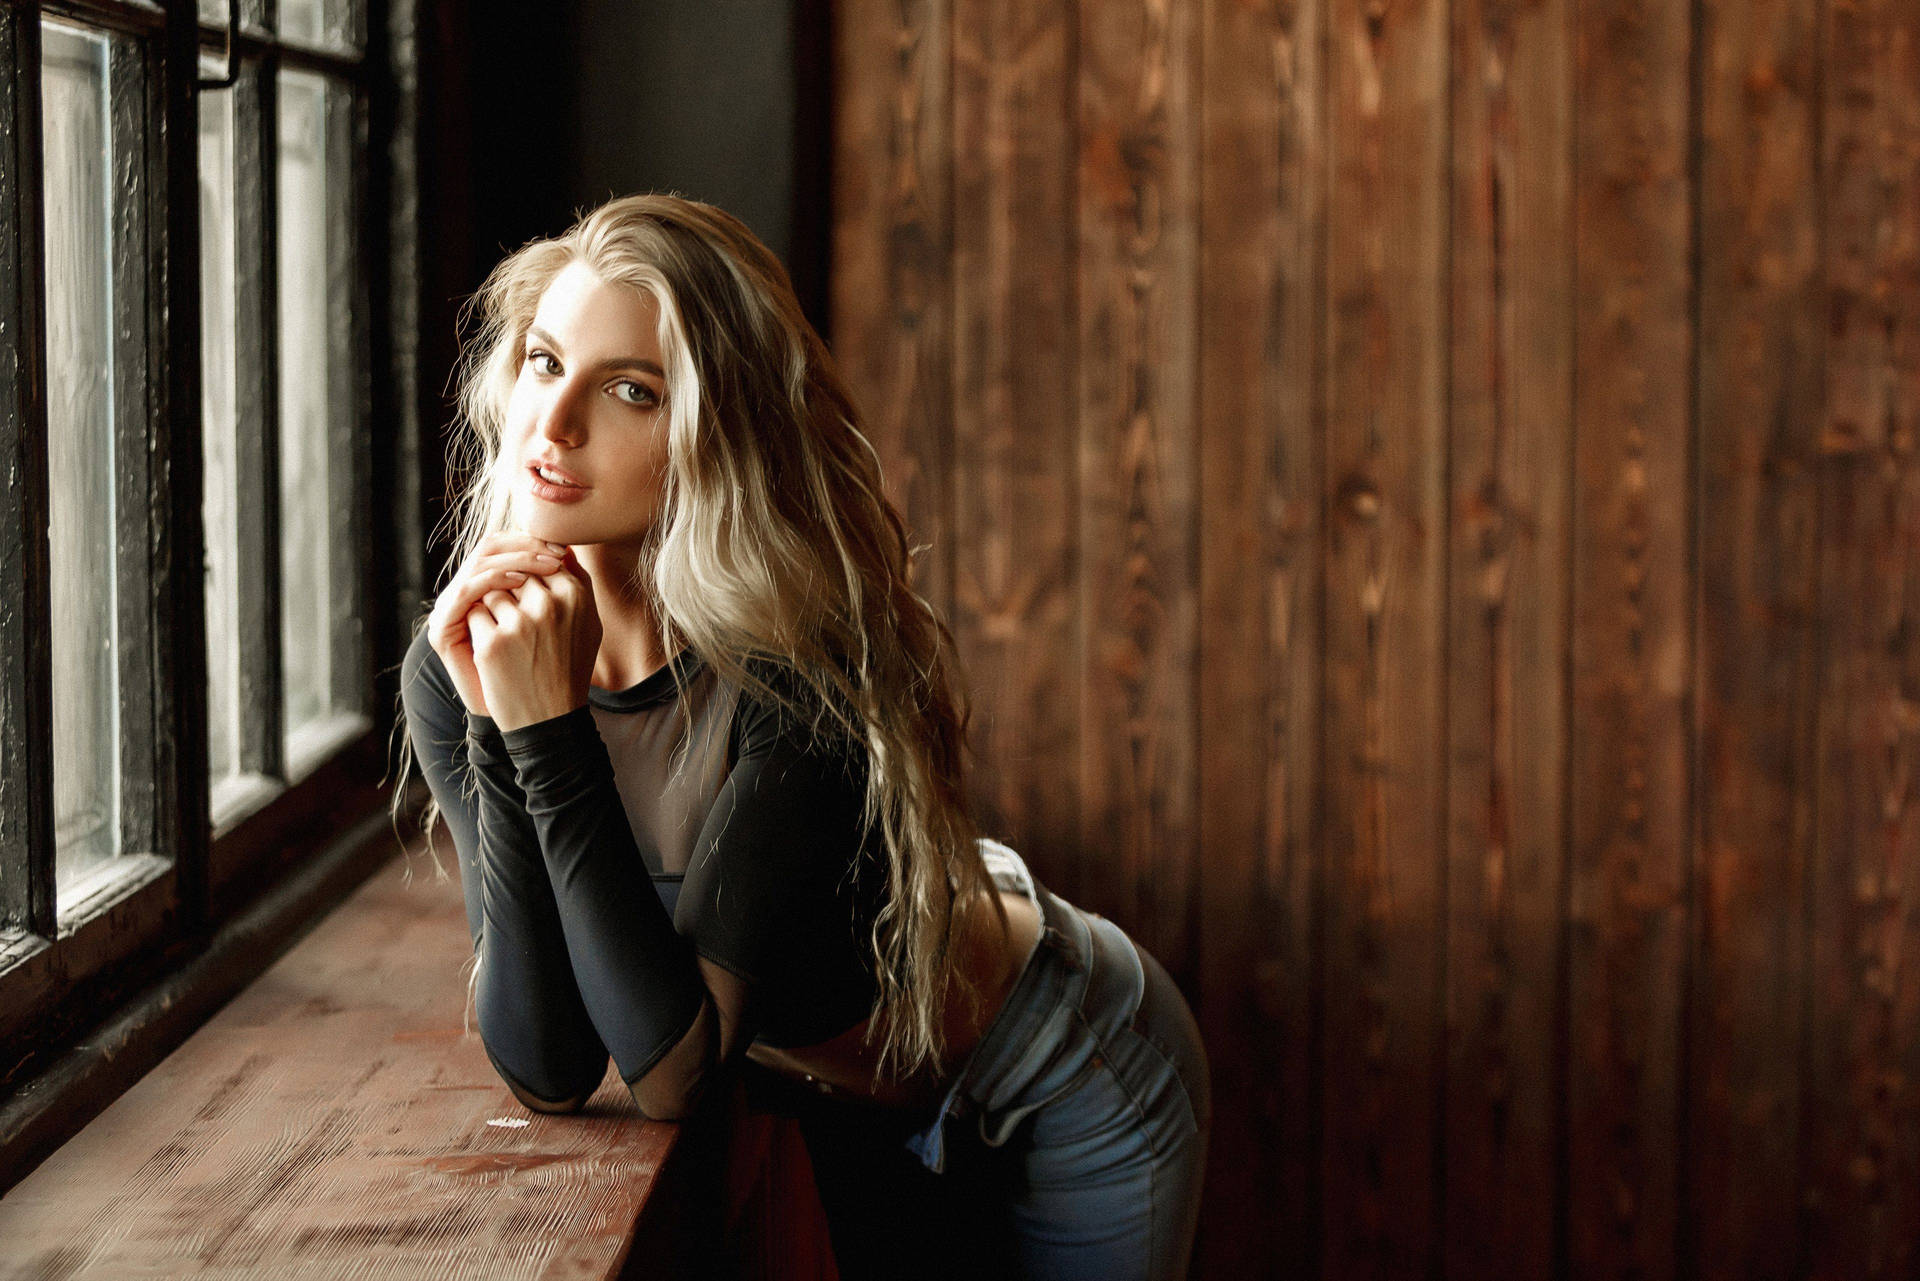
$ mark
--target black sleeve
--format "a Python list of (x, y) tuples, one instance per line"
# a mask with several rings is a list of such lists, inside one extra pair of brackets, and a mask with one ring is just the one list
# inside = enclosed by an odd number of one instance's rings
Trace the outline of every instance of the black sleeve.
[(522, 852), (528, 878), (550, 883), (564, 936), (564, 951), (594, 1028), (629, 1086), (636, 1082), (692, 1028), (708, 996), (691, 943), (676, 932), (635, 842), (608, 752), (587, 704), (563, 714), (501, 732), (539, 842)]
[(590, 1095), (604, 1075), (608, 1052), (594, 1028), (574, 980), (556, 901), (541, 861), (537, 835), (499, 733), (489, 718), (469, 716), (443, 664), (421, 633), (415, 637), (402, 664), (402, 699), (413, 749), (454, 839), (470, 936), (480, 957), (475, 997), (483, 1046), (502, 1077), (539, 1099), (557, 1103)]
[[(676, 925), (704, 955), (751, 983), (764, 1022), (759, 1039), (777, 1047), (815, 1044), (851, 1028), (869, 1013), (874, 987), (867, 937), (885, 885), (880, 843), (861, 820), (869, 764), (866, 749), (823, 718), (821, 737), (793, 713), (742, 690), (733, 723), (734, 765), (719, 791), (692, 852), (676, 911)], [(772, 686), (791, 695), (798, 687), (796, 679), (762, 671)]]

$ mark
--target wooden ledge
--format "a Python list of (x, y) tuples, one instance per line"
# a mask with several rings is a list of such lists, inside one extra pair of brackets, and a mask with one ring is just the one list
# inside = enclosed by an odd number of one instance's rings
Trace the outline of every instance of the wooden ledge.
[[(682, 1125), (645, 1120), (612, 1069), (582, 1114), (549, 1117), (523, 1108), (493, 1073), (475, 1031), (462, 1033), (468, 936), (457, 879), (437, 880), (424, 850), (397, 857), (167, 1058), (0, 1199), (0, 1277), (369, 1277), (597, 1278), (710, 1274), (719, 1240), (733, 1240), (732, 1273), (830, 1278), (836, 1275), (803, 1147), (792, 1119), (749, 1111), (737, 1076)], [(727, 1230), (761, 1224), (761, 1240), (743, 1243)], [(437, 839), (445, 862), (452, 848), (443, 828)]]

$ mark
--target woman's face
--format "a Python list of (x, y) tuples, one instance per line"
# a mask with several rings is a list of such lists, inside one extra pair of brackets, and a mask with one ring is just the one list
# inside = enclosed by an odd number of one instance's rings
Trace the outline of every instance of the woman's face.
[[(570, 545), (635, 542), (651, 528), (659, 511), (667, 454), (664, 363), (657, 334), (658, 308), (650, 293), (607, 281), (578, 259), (564, 268), (545, 290), (522, 346), (518, 374), (507, 408), (502, 449), (504, 464), (511, 467), (513, 505), (519, 526), (536, 537)], [(555, 487), (537, 475), (535, 468), (544, 461), (578, 487)]]

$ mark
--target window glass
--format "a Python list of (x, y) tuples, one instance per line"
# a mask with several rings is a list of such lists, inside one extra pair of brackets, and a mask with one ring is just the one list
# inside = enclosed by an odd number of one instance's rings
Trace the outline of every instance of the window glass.
[(361, 42), (357, 9), (349, 0), (280, 0), (277, 17), (281, 37), (287, 41), (339, 50), (357, 48)]
[[(263, 0), (243, 0), (239, 7), (238, 18), (240, 29), (249, 34), (263, 36), (267, 34)], [(228, 18), (228, 0), (197, 0), (197, 16), (201, 24), (224, 31)], [(212, 55), (216, 58), (215, 75), (218, 71), (218, 59), (222, 55), (217, 43)]]
[(239, 588), (237, 566), (237, 424), (234, 128), (231, 92), (199, 95), (199, 133), (204, 494), (203, 507), (206, 540), (205, 593), (208, 676), (208, 751), (213, 813), (220, 812), (219, 799), (239, 772)]
[(119, 751), (114, 525), (112, 280), (107, 38), (51, 22), (43, 26), (42, 65), (46, 281), (53, 727), (57, 902), (63, 911), (88, 878), (119, 852)]

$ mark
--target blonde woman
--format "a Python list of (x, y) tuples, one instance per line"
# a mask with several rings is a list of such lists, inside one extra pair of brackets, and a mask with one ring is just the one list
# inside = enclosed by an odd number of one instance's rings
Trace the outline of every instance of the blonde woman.
[[(474, 997), (482, 1043), (496, 1071), (526, 1107), (548, 1113), (577, 1110), (601, 1082), (609, 1055), (643, 1114), (682, 1119), (723, 1071), (764, 1071), (806, 1084), (808, 1134), (844, 1275), (936, 1276), (991, 1247), (1009, 1276), (1183, 1277), (1194, 1231), (1211, 1108), (1206, 1057), (1191, 1012), (1159, 963), (1110, 922), (1051, 895), (1008, 847), (981, 837), (968, 817), (964, 696), (947, 629), (909, 583), (909, 548), (855, 407), (776, 258), (732, 215), (676, 196), (619, 198), (502, 261), (474, 299), (481, 323), (461, 368), (460, 404), (468, 466), (457, 509), (457, 568), (415, 635), (401, 670), (407, 738), (454, 837), (475, 956)], [(957, 1209), (945, 1242), (903, 1210), (910, 1165), (929, 1204)]]

